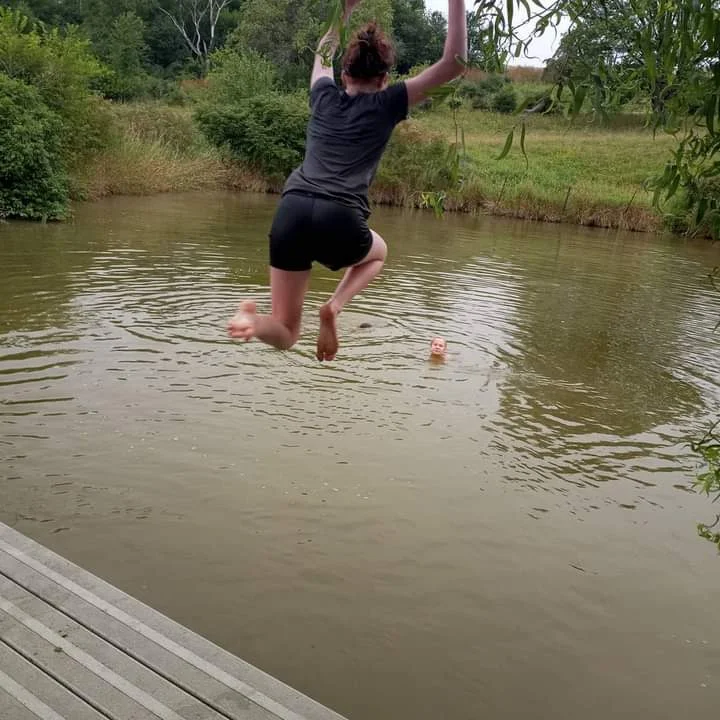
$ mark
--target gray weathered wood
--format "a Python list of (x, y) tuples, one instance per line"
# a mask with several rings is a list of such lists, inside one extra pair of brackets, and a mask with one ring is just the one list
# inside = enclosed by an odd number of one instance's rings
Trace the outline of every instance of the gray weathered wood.
[(146, 720), (343, 720), (340, 716), (269, 675), (225, 651), (10, 528), (0, 523), (0, 669), (0, 719), (23, 720), (27, 717), (58, 720), (54, 715), (42, 716), (45, 707), (64, 720)]

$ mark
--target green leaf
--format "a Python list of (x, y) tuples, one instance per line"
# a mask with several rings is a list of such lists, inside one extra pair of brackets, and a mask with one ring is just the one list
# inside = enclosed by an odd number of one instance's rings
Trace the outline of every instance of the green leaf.
[(501, 160), (505, 158), (509, 153), (513, 143), (514, 133), (514, 127), (508, 135), (501, 153), (496, 160)]
[(525, 160), (526, 166), (526, 171), (529, 167), (529, 160), (526, 152), (525, 145), (526, 126), (525, 122), (522, 122), (521, 127), (520, 145), (521, 151)]
[(695, 215), (695, 224), (698, 225), (700, 224), (705, 216), (707, 210), (708, 202), (708, 198), (704, 197), (699, 200)]
[(425, 93), (426, 96), (433, 99), (443, 100), (449, 97), (453, 94), (455, 90), (455, 86), (449, 83), (444, 85), (434, 88), (427, 90)]
[(715, 131), (715, 122), (716, 110), (718, 102), (718, 98), (720, 97), (720, 92), (717, 94), (711, 94), (706, 98), (704, 110), (707, 129), (713, 135)]
[(572, 115), (578, 115), (581, 109), (584, 102), (587, 91), (587, 86), (582, 86), (577, 88), (574, 96), (574, 100), (572, 110)]

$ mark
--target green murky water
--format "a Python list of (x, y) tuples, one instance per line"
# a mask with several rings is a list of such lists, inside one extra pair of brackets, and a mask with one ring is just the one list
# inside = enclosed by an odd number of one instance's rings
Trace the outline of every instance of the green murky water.
[[(314, 360), (315, 312), (337, 278), (319, 267), (314, 274), (302, 342), (289, 354), (226, 340), (224, 327), (239, 298), (252, 295), (267, 307), (266, 235), (275, 200), (264, 197), (222, 194), (115, 199), (79, 208), (72, 225), (0, 225), (0, 519), (355, 720), (420, 720), (494, 718), (670, 718), (717, 711), (720, 694), (720, 558), (695, 535), (695, 521), (713, 518), (712, 505), (684, 489), (695, 467), (685, 440), (708, 423), (720, 405), (720, 344), (711, 331), (720, 311), (706, 275), (720, 260), (720, 247), (669, 239), (493, 220), (377, 211), (373, 225), (387, 238), (392, 254), (383, 276), (341, 316), (341, 352), (337, 363), (322, 366)], [(443, 367), (427, 363), (428, 341), (437, 332), (449, 338), (450, 358)]]

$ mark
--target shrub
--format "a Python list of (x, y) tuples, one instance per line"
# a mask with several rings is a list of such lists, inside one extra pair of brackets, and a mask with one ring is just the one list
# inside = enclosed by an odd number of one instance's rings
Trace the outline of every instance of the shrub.
[(491, 106), (494, 111), (507, 114), (514, 112), (517, 106), (517, 99), (515, 91), (510, 87), (505, 87), (493, 96)]
[(20, 81), (0, 73), (0, 184), (0, 217), (20, 217), (32, 219), (58, 219), (67, 215), (68, 184), (61, 151), (62, 146), (63, 126), (61, 119), (43, 103), (38, 90)]
[(302, 161), (305, 144), (306, 128), (309, 117), (309, 109), (306, 95), (301, 93), (291, 94), (268, 93), (244, 99), (231, 105), (207, 104), (197, 112), (196, 117), (202, 132), (216, 146), (226, 149), (232, 158), (244, 162), (274, 179), (286, 175)]
[[(512, 112), (517, 104), (514, 92), (509, 83), (509, 78), (503, 75), (489, 75), (479, 79), (466, 78), (460, 83), (458, 94), (469, 99), (473, 108), (483, 110), (495, 110), (499, 112)], [(496, 105), (496, 99), (500, 95), (503, 99), (499, 101), (499, 105), (504, 108), (509, 106), (509, 99), (511, 94), (515, 102), (511, 110), (499, 109)]]
[(453, 148), (443, 137), (430, 134), (422, 130), (413, 121), (400, 126), (395, 130), (379, 167), (374, 194), (387, 197), (393, 196), (397, 200), (417, 192), (424, 192), (445, 190), (452, 185), (453, 165)]
[(493, 75), (489, 75), (480, 81), (478, 84), (479, 89), (489, 94), (494, 94), (503, 89), (505, 85), (509, 83), (509, 79), (502, 75), (495, 74)]
[(223, 49), (214, 53), (211, 58), (212, 68), (208, 76), (208, 102), (231, 104), (248, 97), (266, 94), (274, 89), (277, 83), (277, 71), (271, 62), (255, 51), (247, 50), (240, 52), (227, 49)]
[(57, 28), (49, 30), (32, 22), (19, 11), (0, 7), (0, 67), (6, 75), (36, 88), (43, 103), (62, 120), (64, 128), (62, 136), (62, 153), (67, 163), (74, 164), (102, 146), (107, 140), (105, 118), (89, 89), (92, 82), (103, 74), (103, 69), (90, 51), (89, 43), (72, 30), (63, 34)]

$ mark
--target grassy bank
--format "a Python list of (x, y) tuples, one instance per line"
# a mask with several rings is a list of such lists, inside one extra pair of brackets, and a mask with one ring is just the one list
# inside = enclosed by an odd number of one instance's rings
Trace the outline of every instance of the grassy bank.
[(246, 168), (225, 162), (218, 150), (205, 141), (193, 122), (191, 109), (184, 107), (173, 107), (157, 103), (137, 103), (133, 104), (112, 104), (108, 106), (113, 128), (113, 142), (87, 165), (77, 170), (73, 179), (74, 197), (92, 201), (110, 195), (147, 195), (166, 192), (178, 192), (229, 188), (264, 192), (276, 189), (264, 179)]
[[(654, 137), (651, 131), (643, 128), (643, 116), (620, 116), (606, 128), (582, 118), (571, 125), (562, 117), (530, 116), (525, 118), (527, 162), (520, 149), (518, 127), (513, 148), (506, 159), (497, 160), (507, 134), (518, 121), (517, 116), (459, 110), (457, 120), (464, 133), (466, 152), (471, 162), (466, 185), (453, 199), (461, 208), (478, 204), (487, 211), (541, 220), (652, 231), (660, 227), (662, 218), (652, 206), (652, 196), (643, 186), (645, 181), (663, 168), (674, 142), (673, 138), (660, 134)], [(452, 114), (448, 109), (425, 114), (420, 121), (423, 127), (454, 142), (455, 132)]]
[[(451, 110), (445, 108), (420, 114), (400, 133), (372, 189), (376, 203), (421, 206), (421, 190), (445, 191), (445, 209), (469, 212), (485, 212), (548, 221), (652, 231), (661, 228), (661, 216), (652, 208), (650, 194), (643, 189), (643, 181), (663, 167), (673, 140), (666, 136), (655, 137), (642, 127), (642, 117), (618, 118), (610, 128), (580, 120), (570, 126), (562, 117), (534, 116), (527, 119), (527, 166), (517, 140), (507, 159), (496, 160), (507, 134), (518, 117), (461, 109), (456, 116), (465, 138), (465, 154), (461, 167), (461, 184), (454, 190), (448, 190), (444, 148), (455, 139), (455, 126)], [(260, 191), (278, 190), (277, 184), (236, 163), (225, 162), (220, 152), (205, 141), (193, 123), (191, 108), (142, 103), (110, 106), (116, 138), (109, 148), (74, 176), (75, 196), (93, 199), (112, 194), (149, 194), (161, 192), (226, 188)]]

